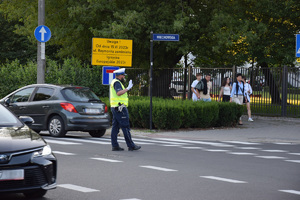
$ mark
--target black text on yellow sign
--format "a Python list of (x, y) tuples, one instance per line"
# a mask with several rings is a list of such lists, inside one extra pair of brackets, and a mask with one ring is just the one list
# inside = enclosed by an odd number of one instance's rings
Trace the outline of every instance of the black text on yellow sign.
[(92, 45), (92, 65), (113, 66), (118, 66), (131, 67), (132, 65), (132, 44), (133, 44), (132, 40), (117, 39), (99, 38), (93, 38)]

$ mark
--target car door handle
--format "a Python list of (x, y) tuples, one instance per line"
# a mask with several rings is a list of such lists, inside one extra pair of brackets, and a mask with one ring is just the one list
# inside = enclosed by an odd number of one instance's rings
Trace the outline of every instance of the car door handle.
[(46, 108), (45, 109), (49, 108), (49, 106), (42, 106), (42, 108)]
[(19, 109), (22, 110), (26, 109), (26, 107), (22, 106), (20, 106)]

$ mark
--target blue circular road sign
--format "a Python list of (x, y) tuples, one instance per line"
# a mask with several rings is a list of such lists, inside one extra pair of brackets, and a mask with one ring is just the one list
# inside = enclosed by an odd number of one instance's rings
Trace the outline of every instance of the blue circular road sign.
[(46, 26), (44, 25), (40, 25), (42, 26), (39, 26), (35, 29), (34, 34), (36, 38), (39, 42), (45, 42), (49, 41), (49, 40), (51, 37), (51, 33), (50, 29)]

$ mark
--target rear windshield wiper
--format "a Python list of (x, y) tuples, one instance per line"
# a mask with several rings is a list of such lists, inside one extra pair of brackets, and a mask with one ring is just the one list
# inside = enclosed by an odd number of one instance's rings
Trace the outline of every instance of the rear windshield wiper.
[(89, 102), (103, 102), (101, 100), (97, 99), (89, 99), (88, 103)]

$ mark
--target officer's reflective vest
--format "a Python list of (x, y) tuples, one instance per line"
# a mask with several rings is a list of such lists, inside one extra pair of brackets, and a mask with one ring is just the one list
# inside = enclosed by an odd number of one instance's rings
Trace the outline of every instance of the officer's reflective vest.
[(128, 97), (127, 92), (124, 94), (120, 96), (117, 95), (117, 93), (114, 88), (114, 83), (118, 81), (121, 84), (123, 91), (125, 88), (121, 82), (117, 79), (113, 79), (110, 85), (110, 103), (111, 107), (115, 107), (119, 106), (119, 103), (123, 104), (127, 106), (128, 106)]

